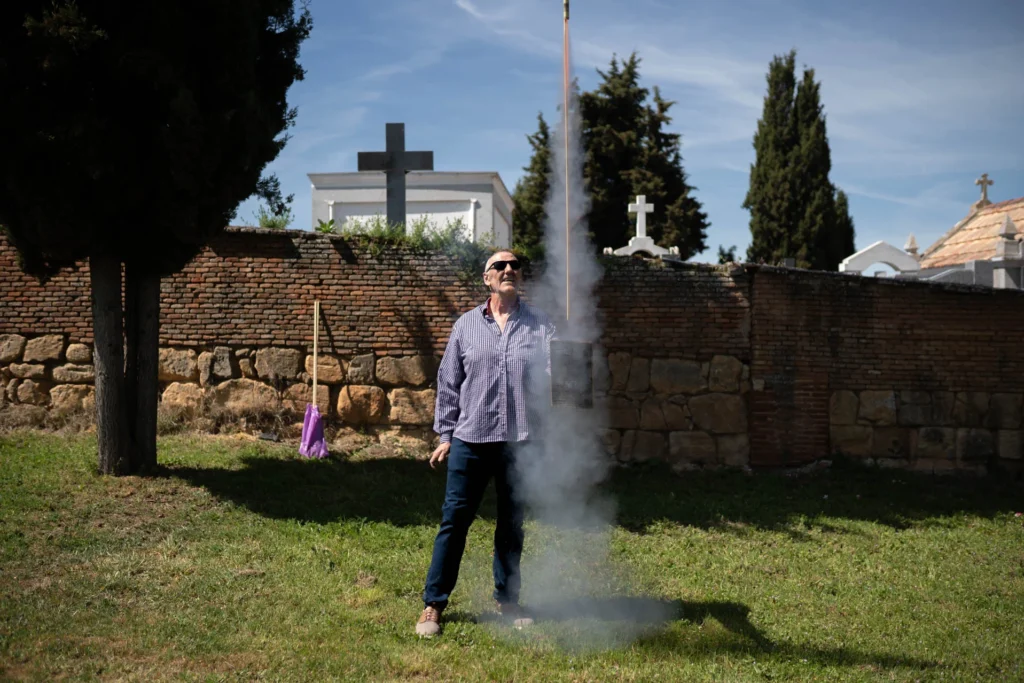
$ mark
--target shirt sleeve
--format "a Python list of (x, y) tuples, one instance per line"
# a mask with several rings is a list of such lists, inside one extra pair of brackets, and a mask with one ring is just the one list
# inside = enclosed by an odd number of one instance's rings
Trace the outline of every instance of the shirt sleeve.
[(441, 443), (450, 443), (459, 417), (459, 400), (460, 390), (465, 378), (465, 372), (462, 362), (461, 325), (455, 323), (438, 370), (434, 430), (440, 437)]

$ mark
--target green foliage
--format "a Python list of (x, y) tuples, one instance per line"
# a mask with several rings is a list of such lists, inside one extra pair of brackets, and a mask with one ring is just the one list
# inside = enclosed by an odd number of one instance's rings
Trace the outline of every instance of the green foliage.
[(335, 234), (337, 231), (337, 227), (334, 219), (333, 218), (325, 222), (321, 219), (318, 219), (318, 222), (314, 229), (317, 232), (323, 234)]
[(258, 197), (267, 205), (269, 214), (274, 215), (283, 215), (289, 211), (289, 207), (294, 199), (293, 194), (283, 197), (281, 192), (280, 181), (275, 174), (262, 178), (257, 182), (255, 191), (253, 195)]
[(784, 56), (776, 56), (770, 64), (763, 113), (754, 137), (756, 159), (751, 168), (749, 189), (743, 206), (751, 211), (750, 227), (752, 239), (747, 255), (749, 261), (776, 263), (787, 257), (795, 258), (798, 266), (817, 269), (836, 270), (841, 260), (853, 252), (852, 222), (845, 207), (841, 211), (837, 204), (836, 189), (829, 180), (831, 164), (825, 117), (820, 99), (820, 83), (815, 81), (813, 69), (804, 69), (800, 84), (795, 79), (795, 50)]
[(260, 205), (255, 216), (258, 226), (262, 228), (283, 230), (287, 228), (294, 220), (291, 208), (286, 206), (282, 213), (275, 213), (265, 207)]
[[(707, 218), (693, 192), (682, 166), (681, 135), (666, 130), (672, 121), (669, 112), (674, 103), (662, 98), (658, 87), (652, 93), (640, 86), (640, 60), (635, 53), (623, 61), (613, 57), (608, 71), (597, 71), (602, 79), (594, 90), (579, 95), (579, 109), (584, 157), (584, 176), (590, 199), (588, 226), (597, 249), (623, 246), (635, 233), (634, 222), (626, 210), (637, 194), (644, 194), (657, 208), (648, 218), (648, 234), (663, 247), (677, 246), (684, 260), (705, 249)], [(551, 157), (549, 129), (542, 116), (538, 116), (538, 131), (528, 137), (532, 151), (531, 160), (516, 187), (513, 226), (517, 249), (541, 258), (545, 201), (550, 190)]]
[(305, 74), (297, 61), (299, 47), (311, 30), (311, 14), (292, 0), (265, 0), (248, 3), (150, 2), (133, 4), (130, 12), (104, 0), (8, 0), (0, 4), (0, 219), (10, 229), (13, 241), (33, 274), (52, 273), (94, 253), (106, 252), (142, 270), (164, 274), (178, 270), (230, 222), (239, 203), (255, 193), (274, 195), (273, 177), (261, 183), (261, 173), (283, 148), (296, 113), (287, 104), (286, 91)]
[(836, 225), (836, 245), (835, 249), (839, 256), (839, 262), (855, 252), (855, 225), (849, 211), (848, 198), (845, 192), (839, 188), (836, 193), (835, 203)]
[[(681, 135), (664, 130), (673, 121), (667, 113), (674, 103), (662, 98), (659, 88), (654, 87), (651, 105), (645, 106), (643, 134), (641, 138), (639, 162), (633, 170), (627, 174), (631, 182), (633, 195), (646, 195), (646, 201), (655, 205), (655, 211), (648, 218), (648, 233), (655, 242), (665, 247), (676, 246), (680, 248), (680, 257), (685, 261), (706, 248), (706, 230), (709, 225), (706, 213), (701, 210), (701, 204), (692, 195), (693, 188), (687, 183), (687, 175), (682, 168), (681, 147)], [(631, 237), (635, 232), (635, 226), (630, 232)]]
[(385, 217), (379, 213), (368, 219), (349, 218), (338, 234), (349, 239), (357, 239), (368, 245), (370, 252), (373, 256), (380, 256), (391, 248), (402, 246), (416, 250), (442, 253), (454, 261), (459, 278), (466, 282), (477, 281), (480, 277), (484, 262), (498, 247), (491, 241), (486, 239), (474, 241), (467, 238), (468, 228), (462, 218), (447, 219), (444, 227), (437, 227), (427, 215), (409, 221), (407, 228), (399, 223), (389, 223)]
[(717, 262), (720, 264), (724, 264), (736, 262), (736, 245), (731, 246), (726, 250), (722, 244), (718, 246)]
[[(639, 59), (633, 55), (621, 63), (614, 56), (607, 71), (598, 71), (601, 80), (592, 92), (585, 92), (580, 96), (581, 129), (585, 151), (584, 173), (590, 193), (591, 208), (588, 223), (596, 248), (618, 247), (627, 243), (633, 224), (626, 207), (635, 198), (631, 177), (641, 162), (642, 132), (645, 122), (644, 102), (649, 92), (639, 85)], [(650, 223), (653, 238), (653, 219)]]
[(545, 215), (545, 205), (550, 189), (549, 175), (552, 163), (550, 130), (542, 114), (538, 113), (538, 129), (536, 133), (527, 136), (532, 151), (529, 165), (523, 169), (526, 173), (517, 181), (513, 194), (514, 208), (512, 214), (512, 220), (515, 248), (535, 254), (542, 251)]

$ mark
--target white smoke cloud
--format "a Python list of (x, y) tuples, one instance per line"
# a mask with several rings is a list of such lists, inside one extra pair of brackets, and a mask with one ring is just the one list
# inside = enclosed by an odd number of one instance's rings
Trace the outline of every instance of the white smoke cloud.
[[(541, 618), (572, 625), (559, 631), (563, 645), (572, 649), (619, 646), (637, 637), (652, 620), (652, 601), (644, 602), (644, 614), (630, 614), (629, 601), (618, 601), (613, 620), (602, 606), (629, 590), (609, 562), (610, 535), (615, 516), (615, 503), (597, 486), (606, 478), (612, 463), (600, 440), (608, 418), (597, 402), (592, 410), (551, 404), (549, 385), (543, 381), (530, 388), (539, 421), (538, 437), (517, 459), (521, 490), (534, 518), (543, 526), (538, 538), (528, 539), (523, 572), (523, 587), (529, 603)], [(550, 193), (546, 203), (544, 272), (529, 287), (530, 300), (549, 314), (558, 327), (557, 339), (588, 343), (597, 349), (603, 327), (595, 291), (603, 272), (587, 230), (589, 203), (583, 178), (583, 160), (578, 103), (573, 97), (569, 102), (568, 131), (561, 106), (558, 125), (552, 130), (552, 166)]]

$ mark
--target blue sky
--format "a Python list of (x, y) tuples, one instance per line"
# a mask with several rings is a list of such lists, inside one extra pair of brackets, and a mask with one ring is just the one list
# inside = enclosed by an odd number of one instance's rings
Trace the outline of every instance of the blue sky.
[[(676, 0), (574, 0), (571, 22), (574, 68), (583, 89), (591, 89), (614, 54), (639, 53), (644, 87), (659, 86), (664, 97), (675, 101), (672, 129), (682, 134), (684, 166), (709, 217), (708, 249), (692, 260), (714, 262), (717, 245), (736, 245), (741, 256), (749, 243), (749, 214), (742, 207), (753, 159), (752, 138), (761, 111), (767, 67), (773, 56), (797, 48), (797, 64), (814, 68), (822, 90), (832, 154), (832, 181), (849, 193), (859, 249), (881, 238), (900, 246), (912, 231), (923, 249), (964, 216), (980, 193), (973, 181), (985, 171), (995, 183), (988, 192), (994, 202), (1024, 195), (1024, 3), (1014, 0), (973, 3), (962, 2), (731, 0), (696, 2)], [(355, 171), (357, 151), (383, 149), (385, 122), (405, 121), (407, 149), (434, 150), (435, 170), (499, 172), (511, 192), (530, 156), (525, 134), (534, 132), (538, 111), (553, 122), (561, 84), (561, 0), (313, 0), (314, 29), (300, 56), (308, 75), (288, 95), (299, 114), (290, 141), (269, 170), (278, 174), (286, 193), (294, 193), (295, 228), (311, 228), (310, 172)], [(257, 204), (251, 199), (239, 208), (235, 224), (252, 223)]]

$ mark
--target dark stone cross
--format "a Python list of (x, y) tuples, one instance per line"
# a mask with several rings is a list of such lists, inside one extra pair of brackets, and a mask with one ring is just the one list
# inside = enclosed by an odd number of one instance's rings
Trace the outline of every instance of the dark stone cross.
[(433, 151), (405, 151), (404, 123), (386, 123), (386, 152), (357, 152), (357, 171), (384, 171), (386, 175), (386, 212), (389, 225), (397, 224), (404, 225), (406, 220), (406, 173), (411, 170), (433, 170)]

